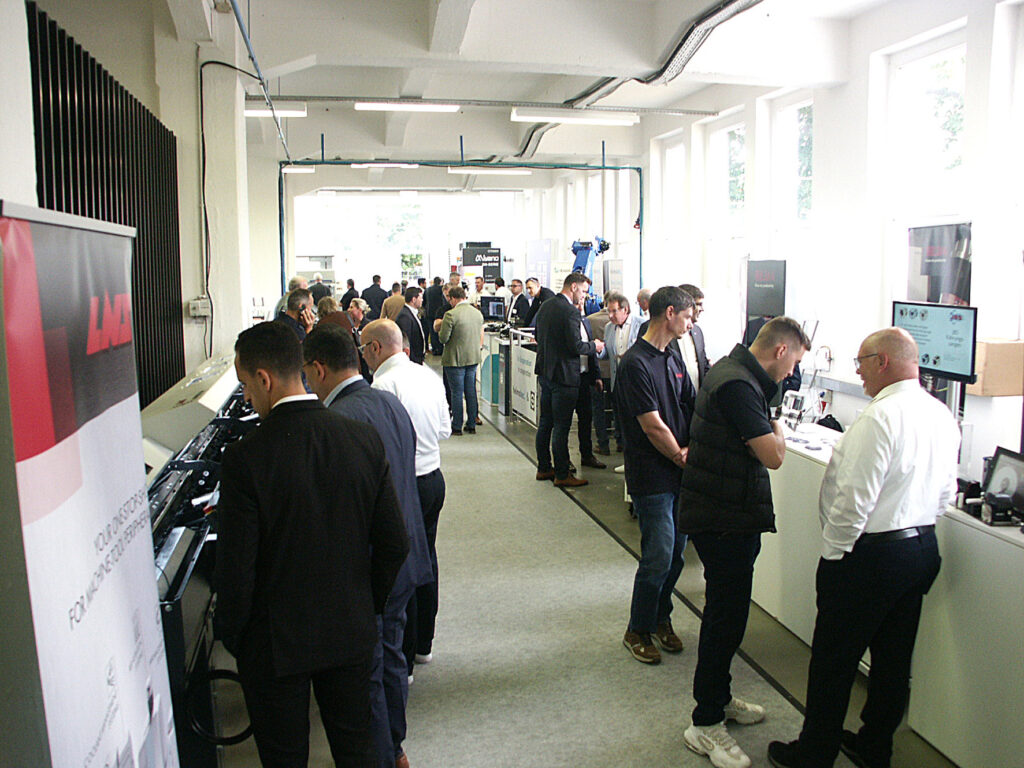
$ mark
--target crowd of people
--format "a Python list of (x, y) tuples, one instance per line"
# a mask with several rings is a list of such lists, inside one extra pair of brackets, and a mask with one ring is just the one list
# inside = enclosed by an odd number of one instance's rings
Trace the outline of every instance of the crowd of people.
[[(634, 659), (649, 666), (686, 649), (672, 626), (673, 595), (689, 541), (701, 560), (705, 589), (692, 691), (695, 704), (682, 741), (718, 768), (746, 768), (751, 762), (726, 724), (753, 725), (766, 719), (766, 708), (733, 695), (730, 667), (745, 633), (761, 536), (776, 531), (770, 473), (786, 460), (785, 432), (771, 406), (812, 344), (797, 320), (775, 316), (712, 366), (699, 325), (705, 294), (693, 283), (639, 291), (635, 313), (627, 296), (610, 290), (596, 313), (584, 313), (591, 280), (574, 271), (556, 293), (533, 278), (488, 286), (480, 276), (468, 291), (458, 275), (383, 289), (380, 275), (359, 295), (351, 279), (339, 300), (316, 274), (312, 286), (295, 277), (276, 317), (238, 335), (235, 369), (262, 426), (225, 452), (222, 468), (215, 629), (235, 657), (260, 756), (264, 766), (305, 765), (308, 751), (308, 704), (313, 687), (336, 765), (405, 768), (406, 705), (415, 664), (431, 662), (438, 601), (437, 526), (446, 493), (438, 443), (454, 435), (473, 435), (480, 422), (475, 379), (483, 345), (482, 295), (501, 295), (508, 323), (534, 328), (539, 399), (536, 479), (569, 489), (587, 485), (569, 456), (569, 434), (576, 415), (581, 467), (607, 469), (599, 457), (622, 453), (625, 483), (640, 530), (640, 553), (622, 643)], [(919, 386), (916, 343), (906, 332), (891, 327), (866, 336), (854, 361), (870, 403), (839, 441), (824, 476), (819, 505), (823, 547), (817, 575), (818, 613), (811, 652), (804, 725), (796, 740), (769, 744), (768, 759), (777, 768), (826, 768), (842, 749), (859, 767), (886, 768), (909, 694), (910, 663), (922, 602), (941, 564), (933, 524), (954, 492), (959, 433), (951, 413)], [(858, 662), (870, 648), (872, 663), (859, 732), (842, 730)], [(423, 364), (428, 353), (441, 358), (442, 378)]]

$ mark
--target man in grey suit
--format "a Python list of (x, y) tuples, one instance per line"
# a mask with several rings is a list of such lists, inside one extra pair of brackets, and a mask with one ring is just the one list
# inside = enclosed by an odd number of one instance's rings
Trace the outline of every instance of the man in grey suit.
[(410, 544), (410, 553), (398, 574), (390, 597), (379, 621), (381, 642), (377, 646), (371, 680), (371, 699), (373, 707), (373, 726), (379, 768), (409, 765), (401, 746), (406, 733), (406, 706), (408, 695), (407, 667), (403, 647), (407, 603), (416, 589), (434, 581), (416, 480), (415, 463), (416, 436), (409, 414), (394, 393), (373, 389), (359, 373), (359, 356), (351, 334), (335, 324), (322, 324), (308, 335), (303, 347), (304, 371), (311, 389), (329, 409), (354, 420), (370, 424), (381, 437), (402, 511)]
[(483, 343), (483, 317), (479, 310), (470, 304), (461, 286), (450, 288), (449, 299), (452, 309), (445, 314), (437, 327), (439, 339), (444, 346), (442, 357), (442, 366), (451, 391), (452, 435), (463, 434), (463, 394), (466, 402), (466, 421), (465, 432), (470, 435), (476, 432), (478, 405), (476, 393), (476, 372), (481, 360), (481, 351)]

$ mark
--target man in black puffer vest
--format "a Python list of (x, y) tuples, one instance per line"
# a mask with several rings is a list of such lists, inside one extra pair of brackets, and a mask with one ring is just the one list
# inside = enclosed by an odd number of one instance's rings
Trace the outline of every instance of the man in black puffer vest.
[(689, 455), (683, 469), (678, 518), (679, 532), (689, 535), (705, 568), (706, 602), (701, 626), (693, 694), (697, 704), (692, 715), (692, 724), (684, 733), (685, 744), (694, 751), (706, 755), (720, 768), (746, 768), (751, 762), (728, 733), (724, 723), (730, 719), (745, 725), (761, 721), (765, 708), (734, 698), (730, 690), (730, 665), (745, 633), (751, 595), (754, 562), (760, 550), (760, 533), (776, 531), (768, 470), (781, 466), (785, 453), (784, 437), (779, 422), (770, 420), (769, 406), (782, 380), (788, 376), (811, 344), (798, 323), (788, 317), (778, 317), (766, 323), (749, 349), (739, 344), (708, 371), (698, 394), (690, 430)]

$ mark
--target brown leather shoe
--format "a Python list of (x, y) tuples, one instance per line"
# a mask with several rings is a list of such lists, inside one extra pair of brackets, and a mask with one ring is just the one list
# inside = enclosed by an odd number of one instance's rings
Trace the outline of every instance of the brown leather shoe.
[(578, 487), (587, 485), (589, 481), (585, 479), (577, 477), (571, 474), (562, 479), (555, 478), (554, 483), (555, 487)]
[(594, 455), (581, 458), (581, 465), (587, 467), (599, 469), (604, 469), (608, 466), (596, 458)]
[(555, 474), (553, 469), (549, 470), (543, 470), (545, 471), (538, 470), (536, 474), (536, 481), (555, 480)]
[(661, 660), (661, 656), (657, 648), (653, 643), (650, 635), (637, 633), (627, 630), (623, 639), (623, 645), (628, 649), (635, 659), (643, 663), (652, 664), (658, 664)]
[(397, 757), (395, 761), (395, 768), (410, 768), (410, 764), (407, 756), (404, 752), (403, 754)]

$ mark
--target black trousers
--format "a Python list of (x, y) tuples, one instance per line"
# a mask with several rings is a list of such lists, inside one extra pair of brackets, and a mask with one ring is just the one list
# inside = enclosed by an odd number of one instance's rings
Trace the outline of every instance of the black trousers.
[(370, 685), (372, 655), (368, 653), (364, 663), (284, 676), (274, 676), (269, 659), (269, 637), (262, 648), (244, 648), (237, 658), (239, 675), (261, 763), (266, 768), (304, 768), (308, 764), (310, 687), (314, 692), (334, 762), (340, 768), (375, 768), (376, 759), (371, 728)]
[(857, 750), (871, 766), (888, 766), (892, 752), (892, 736), (902, 719), (909, 696), (910, 665), (924, 596), (937, 576), (941, 562), (933, 529), (915, 538), (879, 542), (863, 539), (840, 560), (820, 560), (816, 577), (818, 613), (812, 643), (805, 722), (800, 737), (800, 750), (808, 766), (832, 766), (839, 750), (841, 735), (858, 664), (867, 648), (872, 652), (867, 700), (861, 713), (862, 726), (857, 737)]
[(593, 384), (594, 380), (583, 377), (575, 407), (575, 412), (577, 416), (578, 436), (581, 457), (585, 458), (594, 456), (592, 431), (593, 417), (593, 394), (595, 390)]
[(436, 544), (439, 516), (444, 503), (446, 490), (444, 478), (440, 468), (416, 478), (434, 579), (432, 583), (417, 588), (407, 607), (407, 622), (403, 649), (407, 659), (409, 672), (412, 672), (414, 655), (418, 654), (425, 655), (431, 653), (439, 602), (438, 583), (439, 572)]
[(693, 724), (700, 726), (713, 725), (724, 721), (724, 707), (732, 700), (730, 664), (745, 634), (751, 597), (754, 563), (760, 550), (760, 533), (695, 533), (690, 536), (703, 565), (706, 585), (706, 596), (698, 643), (698, 656), (694, 676), (693, 693), (696, 705), (692, 715)]

